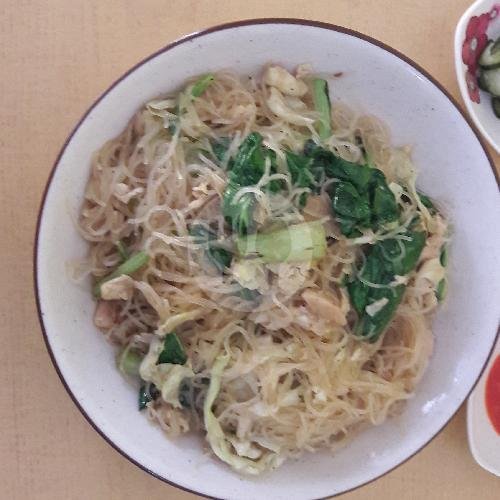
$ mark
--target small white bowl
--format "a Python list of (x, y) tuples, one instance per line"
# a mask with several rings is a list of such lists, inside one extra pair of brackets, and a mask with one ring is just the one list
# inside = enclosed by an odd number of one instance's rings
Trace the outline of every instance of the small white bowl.
[[(347, 29), (321, 23), (296, 20), (256, 20), (228, 24), (197, 33), (174, 42), (131, 69), (92, 105), (65, 142), (51, 174), (39, 217), (35, 250), (35, 287), (42, 330), (55, 367), (74, 402), (98, 432), (123, 455), (158, 478), (205, 496), (243, 499), (268, 498), (289, 500), (324, 497), (341, 493), (380, 477), (422, 449), (447, 423), (469, 394), (480, 374), (496, 338), (500, 303), (499, 232), (494, 230), (500, 219), (500, 200), (492, 164), (478, 136), (451, 97), (431, 76), (400, 54), (377, 41)], [(254, 74), (270, 60), (292, 68), (307, 61), (320, 73), (344, 73), (331, 84), (332, 106), (341, 100), (362, 111), (375, 114), (389, 124), (395, 144), (413, 144), (413, 158), (420, 171), (419, 187), (446, 207), (455, 229), (451, 245), (449, 298), (433, 322), (435, 348), (428, 370), (402, 415), (359, 434), (349, 445), (336, 453), (323, 451), (290, 461), (272, 473), (256, 478), (240, 477), (220, 461), (203, 452), (203, 441), (194, 435), (171, 441), (136, 408), (136, 390), (116, 371), (113, 351), (91, 322), (94, 308), (89, 281), (82, 286), (72, 285), (64, 269), (67, 261), (86, 254), (86, 244), (80, 237), (70, 216), (78, 214), (88, 176), (90, 155), (106, 140), (118, 134), (141, 104), (160, 93), (177, 89), (188, 76), (228, 67), (243, 75)]]
[[(471, 40), (471, 36), (467, 36), (467, 29), (472, 18), (487, 14), (491, 17), (485, 33), (491, 40), (500, 37), (500, 0), (478, 0), (467, 9), (458, 22), (455, 33), (454, 48), (456, 74), (461, 94), (467, 110), (475, 125), (495, 150), (500, 154), (500, 119), (494, 115), (491, 104), (491, 96), (486, 92), (479, 89), (470, 89), (471, 83), (467, 81), (467, 67), (463, 60), (462, 51), (464, 43), (476, 43)], [(471, 96), (476, 91), (480, 102), (475, 102)]]

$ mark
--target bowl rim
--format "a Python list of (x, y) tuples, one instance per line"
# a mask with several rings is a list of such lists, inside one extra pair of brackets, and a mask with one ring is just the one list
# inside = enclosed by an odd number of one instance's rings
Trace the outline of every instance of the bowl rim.
[[(270, 18), (246, 19), (218, 24), (180, 37), (176, 39), (139, 61), (119, 77), (97, 97), (80, 118), (67, 137), (60, 150), (55, 160), (46, 183), (41, 199), (38, 212), (33, 253), (33, 280), (37, 312), (40, 325), (46, 348), (55, 370), (62, 384), (75, 405), (94, 430), (113, 448), (134, 465), (156, 478), (170, 485), (185, 491), (207, 498), (215, 498), (202, 492), (178, 484), (149, 469), (120, 448), (120, 446), (107, 436), (85, 411), (62, 374), (51, 346), (45, 326), (41, 305), (38, 278), (38, 250), (41, 226), (46, 200), (52, 181), (61, 159), (75, 134), (90, 113), (107, 95), (112, 89), (136, 70), (156, 57), (170, 50), (179, 45), (212, 33), (241, 27), (268, 24), (297, 25), (324, 29), (352, 36), (376, 46), (394, 55), (414, 68), (443, 93), (457, 110), (475, 135), (489, 163), (498, 186), (500, 186), (500, 175), (497, 170), (483, 138), (475, 125), (448, 90), (416, 62), (407, 56), (383, 42), (353, 29), (330, 23), (298, 18)], [(490, 351), (474, 383), (466, 396), (452, 413), (443, 426), (420, 447), (413, 453), (397, 464), (386, 471), (371, 479), (346, 490), (333, 494), (337, 496), (358, 489), (388, 474), (405, 463), (416, 455), (441, 433), (473, 391), (481, 377), (486, 367), (500, 333), (499, 325)]]
[(491, 133), (486, 128), (477, 114), (473, 103), (468, 93), (465, 72), (466, 67), (462, 60), (462, 49), (468, 21), (474, 16), (480, 14), (477, 12), (484, 4), (484, 8), (494, 0), (477, 0), (471, 5), (470, 5), (460, 18), (456, 26), (454, 36), (454, 54), (456, 78), (461, 96), (463, 102), (472, 121), (477, 128), (496, 153), (500, 154), (500, 141), (495, 139)]

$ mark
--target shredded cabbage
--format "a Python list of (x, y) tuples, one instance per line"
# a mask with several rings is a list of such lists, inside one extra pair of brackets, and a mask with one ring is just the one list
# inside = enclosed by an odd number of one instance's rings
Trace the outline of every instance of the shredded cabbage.
[[(254, 451), (253, 456), (256, 456), (255, 452), (256, 448), (249, 443), (241, 443), (235, 448), (224, 432), (217, 418), (213, 412), (212, 407), (217, 396), (220, 390), (222, 375), (229, 361), (229, 356), (226, 354), (217, 357), (212, 367), (211, 374), (210, 384), (204, 405), (204, 422), (207, 433), (207, 439), (213, 451), (219, 458), (233, 467), (237, 471), (254, 475), (258, 474), (267, 469), (277, 466), (279, 462), (279, 456), (275, 453), (267, 453), (257, 460), (252, 460), (245, 457), (250, 449)], [(243, 456), (239, 456), (238, 450)], [(232, 450), (236, 450), (235, 454)]]
[(151, 341), (150, 347), (148, 352), (142, 361), (139, 370), (139, 374), (144, 381), (154, 383), (161, 393), (162, 398), (165, 402), (170, 404), (175, 408), (182, 408), (179, 399), (179, 387), (183, 379), (189, 377), (193, 377), (194, 373), (190, 365), (169, 364), (171, 363), (156, 364), (163, 347), (163, 343), (161, 339), (156, 338)]

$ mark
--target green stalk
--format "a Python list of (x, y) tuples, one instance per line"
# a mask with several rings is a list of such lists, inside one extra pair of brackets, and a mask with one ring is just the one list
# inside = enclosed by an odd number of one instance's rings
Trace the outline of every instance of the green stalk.
[(123, 374), (133, 376), (139, 376), (139, 368), (142, 361), (142, 356), (138, 352), (134, 350), (127, 346), (118, 356), (117, 361), (118, 368)]
[(123, 262), (127, 260), (129, 257), (129, 253), (126, 247), (122, 241), (121, 240), (116, 243), (116, 246), (119, 254), (122, 259)]
[(101, 286), (106, 282), (123, 275), (128, 275), (132, 274), (138, 270), (145, 265), (146, 265), (149, 260), (149, 257), (144, 250), (133, 255), (124, 262), (113, 271), (113, 272), (102, 279), (94, 286), (93, 293), (96, 298), (99, 298), (101, 295)]
[(439, 302), (441, 302), (446, 298), (447, 290), (447, 282), (445, 278), (443, 278), (438, 284), (435, 293), (436, 297)]
[(319, 112), (320, 116), (317, 126), (320, 137), (323, 140), (331, 136), (331, 105), (329, 95), (329, 90), (327, 80), (317, 78), (313, 80), (313, 97), (315, 109)]
[(200, 97), (210, 85), (214, 80), (214, 75), (210, 73), (199, 78), (193, 85), (191, 92), (192, 97)]

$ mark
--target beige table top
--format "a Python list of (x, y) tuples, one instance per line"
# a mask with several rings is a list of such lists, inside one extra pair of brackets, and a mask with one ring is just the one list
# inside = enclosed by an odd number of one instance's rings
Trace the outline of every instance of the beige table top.
[[(216, 0), (145, 0), (141, 1), (123, 0), (1, 0), (0, 5), (0, 201), (0, 329), (2, 341), (0, 351), (0, 425), (2, 436), (0, 443), (0, 498), (19, 500), (32, 499), (151, 499), (196, 498), (154, 479), (133, 465), (115, 451), (90, 427), (66, 394), (51, 364), (42, 340), (32, 290), (32, 249), (38, 203), (53, 162), (69, 131), (92, 101), (131, 65), (175, 38), (204, 27), (232, 20), (256, 17), (304, 17), (340, 24), (371, 35), (402, 51), (432, 73), (455, 97), (459, 97), (452, 56), (453, 31), (458, 19), (471, 0)], [(466, 441), (465, 412), (462, 408), (442, 433), (420, 453), (399, 468), (377, 481), (342, 497), (348, 500), (373, 499), (498, 499), (499, 480), (482, 469), (472, 460)], [(500, 157), (493, 156), (499, 167)]]

